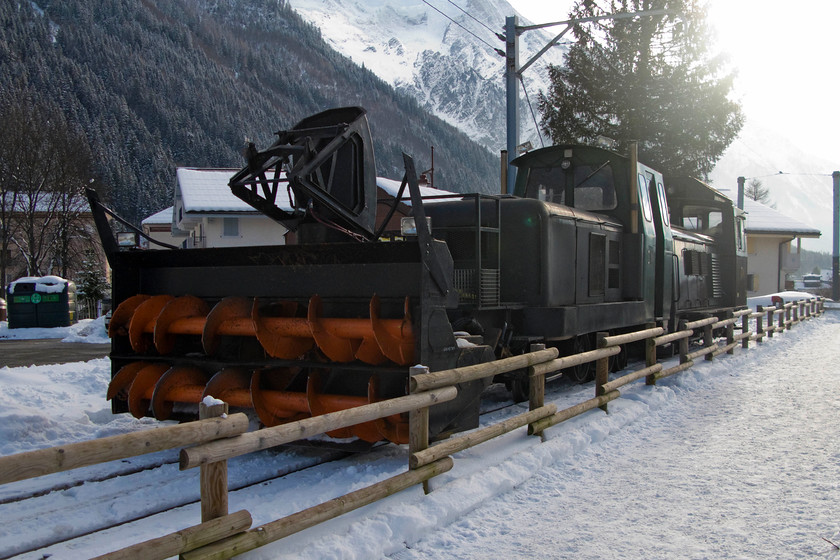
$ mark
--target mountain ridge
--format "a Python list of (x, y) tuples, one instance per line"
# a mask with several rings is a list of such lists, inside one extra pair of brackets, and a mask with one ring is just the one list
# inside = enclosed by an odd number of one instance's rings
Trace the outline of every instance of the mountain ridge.
[[(402, 92), (415, 97), (420, 105), (463, 131), (496, 154), (505, 147), (506, 124), (503, 61), (493, 50), (493, 45), (504, 49), (504, 43), (492, 37), (493, 21), (501, 34), (506, 17), (517, 13), (506, 0), (466, 0), (460, 2), (481, 24), (450, 6), (448, 11), (454, 22), (438, 14), (421, 0), (376, 0), (360, 6), (359, 2), (342, 3), (343, 10), (330, 9), (336, 0), (290, 0), (291, 4), (306, 19), (321, 29), (325, 39), (337, 49), (365, 65)], [(805, 152), (792, 141), (749, 116), (744, 129), (718, 162), (709, 179), (716, 187), (727, 190), (730, 197), (737, 198), (737, 176), (762, 177), (780, 211), (822, 230), (821, 239), (803, 239), (803, 246), (820, 251), (830, 251), (833, 225), (831, 214), (831, 177), (821, 178), (820, 173), (834, 165), (827, 159)], [(546, 63), (563, 64), (563, 48), (550, 52), (524, 74), (525, 84), (535, 113), (537, 92), (545, 89), (548, 79), (544, 72)], [(550, 143), (549, 138), (541, 138), (531, 116), (531, 109), (520, 88), (520, 142), (530, 141), (534, 147)], [(529, 32), (521, 35), (520, 65), (536, 52), (554, 35), (546, 32)], [(414, 24), (409, 31), (395, 27), (395, 23), (407, 22), (394, 17), (375, 19), (374, 13), (397, 13), (399, 8), (413, 15)], [(455, 22), (491, 41), (498, 41), (488, 45), (459, 28)], [(393, 39), (403, 48), (399, 52), (378, 47)], [(418, 21), (427, 27), (427, 36), (420, 36)], [(370, 50), (354, 48), (354, 44), (373, 46)], [(469, 48), (459, 45), (458, 41), (472, 44)], [(521, 23), (528, 25), (528, 20), (520, 16)], [(406, 76), (407, 69), (413, 69), (412, 76)]]
[[(437, 8), (422, 0), (377, 0), (369, 2), (337, 2), (333, 0), (290, 0), (291, 5), (305, 19), (320, 29), (326, 39), (335, 49), (368, 68), (400, 92), (414, 97), (423, 108), (462, 130), (496, 155), (506, 146), (505, 58), (495, 50), (505, 51), (503, 36), (506, 17), (518, 14), (506, 0), (465, 0), (457, 4), (436, 2)], [(536, 114), (536, 93), (549, 83), (547, 64), (562, 64), (565, 45), (561, 44), (546, 53), (523, 74), (523, 81)], [(535, 146), (540, 146), (540, 134), (531, 117), (531, 110), (520, 86), (520, 142), (530, 141)], [(537, 30), (520, 35), (520, 62), (534, 55), (554, 36), (549, 32)], [(521, 25), (529, 23), (523, 16), (519, 16)]]
[(35, 97), (56, 106), (90, 141), (99, 180), (112, 188), (111, 201), (118, 212), (135, 223), (172, 203), (175, 168), (179, 166), (210, 167), (242, 167), (241, 149), (249, 139), (266, 148), (274, 133), (315, 112), (342, 105), (362, 105), (367, 109), (376, 152), (377, 174), (394, 178), (402, 177), (402, 152), (413, 154), (418, 169), (428, 168), (430, 147), (435, 146), (436, 181), (454, 191), (498, 192), (498, 159), (460, 131), (425, 112), (413, 98), (395, 91), (371, 72), (355, 64), (325, 44), (318, 29), (303, 20), (285, 0), (108, 0), (92, 3), (82, 0), (44, 1), (0, 4), (0, 21), (5, 31), (0, 38), (0, 103), (17, 104), (22, 96)]

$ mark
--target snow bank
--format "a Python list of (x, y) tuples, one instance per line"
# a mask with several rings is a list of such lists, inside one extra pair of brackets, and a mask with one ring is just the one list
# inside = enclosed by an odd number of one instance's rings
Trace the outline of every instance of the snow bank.
[(41, 328), (25, 328), (9, 329), (7, 320), (0, 322), (0, 339), (30, 340), (35, 339), (62, 339), (62, 342), (89, 343), (110, 343), (105, 326), (105, 316), (95, 319), (83, 319), (72, 325), (67, 327)]
[(110, 360), (105, 357), (87, 362), (11, 368), (6, 367), (0, 368), (0, 406), (0, 455), (5, 455), (133, 431), (144, 425), (160, 425), (149, 418), (139, 422), (128, 415), (113, 415), (105, 396), (110, 378)]
[(782, 298), (783, 302), (787, 303), (804, 299), (808, 299), (817, 297), (810, 293), (798, 291), (785, 291), (774, 294), (770, 294), (763, 296), (752, 297), (747, 299), (747, 305), (751, 308), (755, 309), (757, 305), (766, 306), (771, 306), (775, 305), (773, 301), (774, 296)]

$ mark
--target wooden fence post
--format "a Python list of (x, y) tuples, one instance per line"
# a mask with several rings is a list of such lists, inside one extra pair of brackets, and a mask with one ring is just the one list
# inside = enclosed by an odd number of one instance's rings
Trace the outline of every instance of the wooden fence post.
[[(749, 324), (750, 313), (746, 313), (742, 316), (742, 320), (741, 331), (742, 335), (750, 331), (750, 322)], [(748, 349), (750, 336), (745, 336), (742, 340), (742, 349)]]
[[(427, 449), (429, 446), (429, 407), (423, 407), (419, 409), (409, 411), (409, 457), (413, 453)], [(416, 365), (410, 368), (410, 376), (429, 373), (428, 366)], [(430, 491), (428, 480), (422, 482), (424, 493), (427, 495)]]
[(775, 331), (775, 323), (773, 315), (776, 308), (772, 307), (770, 308), (763, 308), (767, 313), (767, 333), (768, 337), (773, 338)]
[[(605, 394), (603, 387), (609, 380), (609, 356), (596, 360), (595, 377), (595, 396), (598, 397)], [(610, 334), (607, 332), (598, 332), (596, 335), (596, 348), (602, 348), (606, 347), (606, 343), (605, 338)], [(605, 412), (608, 412), (608, 404), (604, 403), (600, 408)]]
[(762, 343), (765, 335), (765, 332), (763, 324), (763, 320), (764, 316), (762, 312), (762, 307), (757, 305), (756, 326), (756, 337), (758, 343)]
[[(223, 460), (200, 466), (200, 481), (201, 517), (202, 523), (228, 515), (228, 474), (227, 461)], [(203, 419), (223, 416), (228, 413), (229, 407), (227, 403), (219, 402), (209, 405), (202, 402), (199, 405), (199, 418)]]
[[(734, 323), (730, 323), (725, 327), (726, 339), (727, 346), (730, 346), (730, 349), (726, 353), (731, 355), (734, 354), (734, 348), (733, 343), (735, 342), (734, 333)], [(726, 311), (726, 319), (732, 319), (733, 315), (732, 311)]]
[[(680, 364), (683, 364), (689, 361), (687, 356), (689, 349), (689, 338), (687, 337), (685, 338), (681, 338), (679, 342)], [(686, 321), (680, 321), (679, 326), (679, 331), (682, 331), (686, 330)]]
[[(645, 338), (645, 355), (646, 367), (654, 366), (657, 362), (657, 347), (654, 337)], [(656, 384), (656, 373), (653, 373), (645, 377), (645, 384), (649, 386)], [(645, 328), (654, 328), (656, 324), (648, 324)]]
[[(712, 325), (706, 325), (703, 327), (704, 347), (709, 349), (714, 343), (713, 333), (712, 330)], [(708, 352), (710, 353), (705, 354), (705, 360), (710, 361), (714, 359), (714, 356), (712, 352)]]
[[(545, 390), (545, 374), (535, 375), (535, 370), (533, 366), (529, 366), (528, 370), (529, 390), (529, 410), (533, 411), (544, 406)], [(533, 352), (545, 349), (545, 344), (536, 343), (531, 345), (529, 351)], [(529, 432), (540, 437), (544, 442), (545, 438), (543, 431), (533, 431), (533, 423), (529, 427)]]

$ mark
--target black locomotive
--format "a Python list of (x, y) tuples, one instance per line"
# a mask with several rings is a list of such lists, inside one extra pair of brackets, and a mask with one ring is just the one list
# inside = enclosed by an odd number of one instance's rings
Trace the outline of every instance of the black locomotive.
[[(702, 314), (720, 314), (745, 304), (746, 272), (744, 217), (725, 196), (698, 180), (666, 177), (632, 158), (591, 146), (555, 146), (533, 151), (514, 160), (518, 170), (515, 195), (422, 196), (411, 158), (405, 156), (406, 173), (397, 197), (378, 198), (372, 147), (364, 110), (352, 107), (332, 110), (304, 119), (266, 150), (248, 149), (248, 165), (229, 181), (233, 193), (294, 232), (294, 244), (260, 247), (120, 252), (112, 238), (99, 204), (91, 192), (93, 206), (113, 272), (113, 301), (118, 304), (111, 321), (113, 379), (109, 391), (114, 411), (169, 418), (209, 393), (236, 406), (253, 407), (263, 423), (269, 425), (405, 393), (411, 365), (423, 364), (433, 371), (472, 364), (527, 351), (533, 342), (559, 347), (563, 355), (590, 349), (596, 332), (620, 332), (656, 324), (675, 331), (679, 321)], [(433, 407), (429, 427), (433, 436), (475, 427), (484, 381), (459, 385), (458, 399)], [(331, 435), (401, 442), (407, 438), (406, 418), (394, 418)], [(526, 393), (520, 376), (502, 378), (520, 399)], [(585, 381), (591, 372), (582, 366), (569, 373)], [(291, 208), (281, 204), (277, 193), (291, 194)]]
[[(655, 323), (673, 331), (680, 319), (744, 306), (746, 297), (746, 254), (743, 213), (718, 191), (695, 179), (665, 177), (649, 167), (608, 150), (584, 146), (555, 146), (530, 152), (513, 161), (518, 168), (515, 196), (483, 197), (427, 206), (434, 236), (446, 242), (454, 261), (454, 277), (460, 297), (458, 308), (449, 312), (454, 325), (484, 337), (500, 353), (518, 353), (535, 341), (558, 346), (566, 353), (591, 349), (596, 331), (616, 332)], [(569, 372), (584, 381), (592, 371), (585, 366)]]

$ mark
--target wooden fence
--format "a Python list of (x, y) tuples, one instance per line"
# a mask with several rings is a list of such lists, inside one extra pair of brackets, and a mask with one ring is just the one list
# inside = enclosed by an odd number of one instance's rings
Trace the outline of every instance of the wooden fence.
[[(690, 368), (699, 357), (709, 361), (724, 353), (733, 353), (736, 346), (749, 347), (749, 341), (762, 341), (824, 311), (824, 298), (812, 298), (775, 307), (729, 311), (722, 317), (714, 316), (681, 323), (678, 331), (668, 334), (658, 326), (623, 334), (597, 333), (597, 349), (570, 356), (559, 357), (558, 349), (536, 345), (526, 354), (451, 370), (430, 372), (423, 365), (412, 368), (408, 395), (247, 433), (248, 417), (242, 413), (227, 415), (227, 404), (201, 405), (199, 421), (13, 455), (0, 458), (0, 484), (167, 449), (180, 448), (180, 470), (200, 467), (201, 524), (97, 557), (101, 559), (162, 559), (177, 555), (186, 560), (231, 558), (376, 501), (414, 485), (423, 484), (428, 493), (428, 480), (453, 468), (451, 455), (527, 425), (529, 435), (541, 435), (545, 429), (597, 407), (607, 410), (608, 403), (620, 396), (619, 388), (643, 378), (647, 385)], [(366, 487), (255, 528), (247, 510), (228, 514), (227, 459), (353, 425), (407, 412), (409, 417), (408, 471)], [(498, 423), (430, 445), (428, 431), (429, 407), (456, 398), (456, 384), (525, 369), (530, 381), (529, 410)], [(595, 392), (594, 397), (559, 412), (554, 404), (544, 404), (546, 376), (574, 366), (595, 362)], [(609, 360), (628, 344), (645, 344), (645, 366), (609, 381)], [(657, 348), (671, 344), (679, 347), (679, 363), (665, 370), (657, 358)]]

